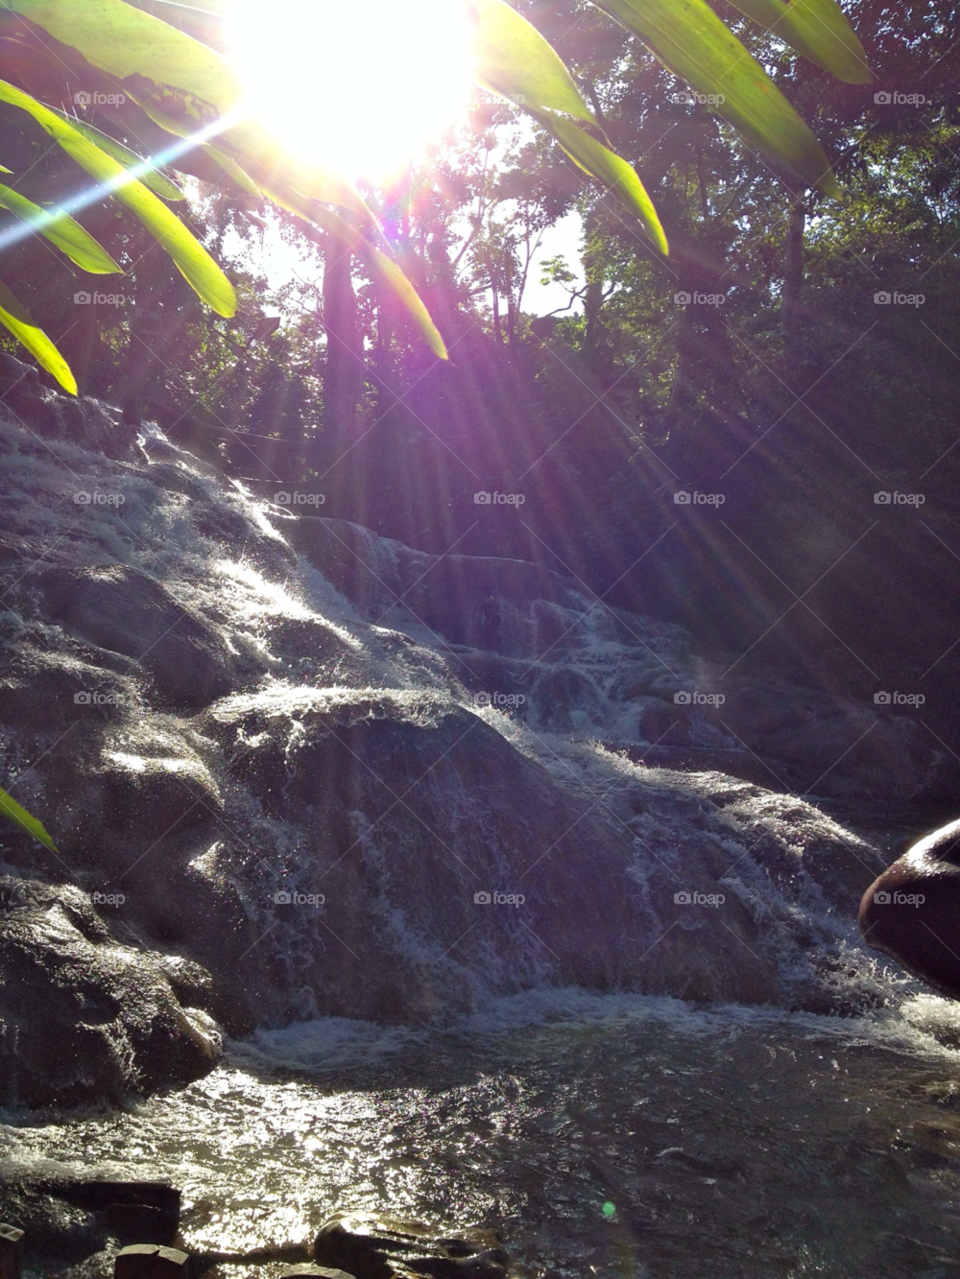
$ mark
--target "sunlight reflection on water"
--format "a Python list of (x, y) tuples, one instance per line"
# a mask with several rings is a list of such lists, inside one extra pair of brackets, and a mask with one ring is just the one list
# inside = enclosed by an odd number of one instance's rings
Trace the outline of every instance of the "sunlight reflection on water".
[[(319, 1022), (265, 1035), (236, 1049), (232, 1063), (185, 1089), (148, 1100), (128, 1113), (92, 1115), (43, 1128), (27, 1120), (2, 1130), (5, 1149), (20, 1163), (42, 1158), (84, 1170), (170, 1177), (184, 1191), (183, 1242), (189, 1249), (245, 1252), (266, 1246), (304, 1245), (331, 1212), (368, 1208), (416, 1217), (444, 1230), (484, 1224), (502, 1232), (519, 1276), (731, 1276), (960, 1276), (960, 1057), (902, 1021), (855, 1022), (742, 1009), (697, 1011), (673, 1000), (585, 996), (576, 1017), (507, 1029), (474, 1019), (455, 1028), (407, 1031), (356, 1028), (353, 1061), (342, 1043), (342, 1027)], [(311, 1033), (328, 1048), (329, 1071), (292, 1071), (281, 1064), (285, 1036), (300, 1063)]]

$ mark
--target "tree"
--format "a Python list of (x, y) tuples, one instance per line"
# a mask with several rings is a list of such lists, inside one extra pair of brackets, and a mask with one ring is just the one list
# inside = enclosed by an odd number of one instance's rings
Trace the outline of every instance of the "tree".
[[(170, 0), (133, 6), (118, 0), (54, 0), (7, 0), (0, 50), (0, 99), (25, 113), (58, 142), (76, 163), (145, 223), (202, 299), (222, 315), (232, 315), (237, 301), (228, 280), (151, 187), (161, 186), (160, 156), (176, 167), (212, 167), (239, 192), (264, 194), (338, 242), (396, 294), (438, 357), (445, 358), (444, 342), (416, 292), (383, 251), (382, 233), (361, 194), (331, 171), (299, 162), (259, 125), (232, 114), (243, 93), (236, 76), (215, 47), (219, 36), (212, 17)], [(836, 186), (824, 151), (772, 80), (703, 0), (615, 0), (597, 5), (634, 33), (697, 92), (713, 96), (717, 110), (772, 161), (804, 185), (835, 193)], [(639, 222), (661, 253), (668, 248), (660, 220), (634, 169), (605, 145), (602, 121), (592, 112), (560, 60), (537, 30), (503, 0), (474, 0), (476, 76), (480, 84), (521, 105), (584, 171), (601, 181)], [(811, 0), (783, 11), (773, 0), (742, 0), (745, 13), (845, 81), (857, 83), (871, 78), (860, 43), (834, 0)], [(116, 270), (77, 229), (65, 208), (49, 213), (27, 207), (14, 192), (14, 210), (87, 269)], [(0, 297), (0, 320), (69, 391), (77, 388), (65, 360), (7, 289)], [(149, 139), (150, 161), (63, 110), (92, 91), (116, 107), (132, 139)], [(176, 198), (168, 183), (162, 194)]]

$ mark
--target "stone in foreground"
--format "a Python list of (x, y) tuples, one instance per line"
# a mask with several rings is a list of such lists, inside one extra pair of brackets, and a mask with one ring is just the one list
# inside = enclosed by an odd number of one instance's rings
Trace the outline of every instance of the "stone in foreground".
[(23, 1260), (23, 1246), (24, 1232), (18, 1228), (5, 1224), (0, 1224), (0, 1279), (21, 1279)]
[(322, 1226), (314, 1244), (314, 1258), (318, 1263), (345, 1270), (356, 1279), (402, 1279), (411, 1274), (428, 1276), (432, 1279), (505, 1279), (508, 1260), (498, 1235), (488, 1230), (469, 1231), (465, 1237), (437, 1239), (423, 1224), (367, 1213), (334, 1216)]
[(293, 1265), (282, 1270), (280, 1279), (307, 1279), (319, 1277), (323, 1279), (356, 1279), (343, 1270), (304, 1263)]
[(188, 1255), (174, 1248), (154, 1245), (137, 1244), (124, 1248), (115, 1256), (114, 1279), (185, 1279), (188, 1274), (189, 1259)]

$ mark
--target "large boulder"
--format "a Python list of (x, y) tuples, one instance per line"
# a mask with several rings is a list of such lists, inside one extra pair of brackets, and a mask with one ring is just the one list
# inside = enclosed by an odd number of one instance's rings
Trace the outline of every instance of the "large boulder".
[(150, 676), (160, 702), (174, 707), (200, 708), (226, 693), (236, 681), (235, 661), (214, 627), (192, 609), (177, 602), (163, 584), (126, 564), (83, 570), (52, 569), (38, 577), (45, 614), (73, 634), (93, 644), (129, 657)]
[[(165, 969), (165, 957), (118, 944), (83, 892), (73, 887), (3, 876), (0, 880), (0, 1087), (6, 1105), (62, 1105), (108, 1098), (118, 1100), (131, 1091), (195, 1079), (208, 1072), (219, 1058), (221, 1039), (210, 1016), (181, 1004)], [(208, 974), (181, 966), (177, 975), (182, 994), (210, 979)]]

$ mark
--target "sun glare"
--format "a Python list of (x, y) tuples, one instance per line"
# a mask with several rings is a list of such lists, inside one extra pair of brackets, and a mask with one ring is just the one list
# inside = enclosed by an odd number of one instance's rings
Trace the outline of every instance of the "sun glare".
[(463, 113), (470, 81), (469, 29), (465, 5), (454, 0), (294, 0), (233, 0), (230, 12), (231, 57), (249, 89), (248, 108), (303, 158), (330, 165), (352, 180), (363, 178), (380, 185), (388, 182)]

